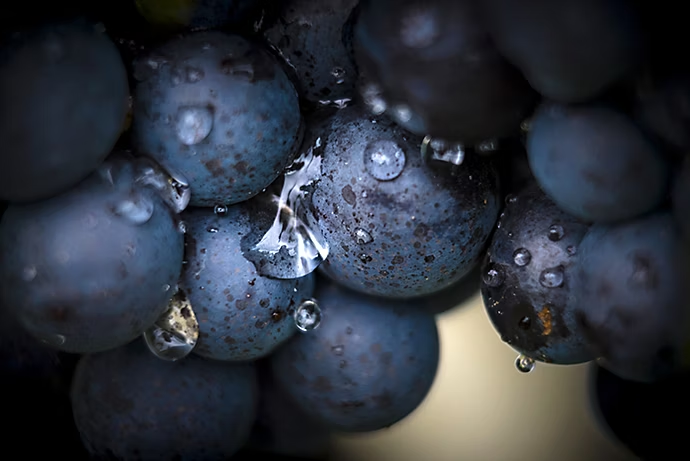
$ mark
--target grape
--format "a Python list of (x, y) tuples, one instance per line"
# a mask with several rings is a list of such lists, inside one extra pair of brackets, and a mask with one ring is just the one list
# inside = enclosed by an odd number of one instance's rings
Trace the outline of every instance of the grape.
[(182, 215), (187, 225), (186, 242), (186, 265), (179, 285), (188, 295), (200, 325), (200, 336), (194, 352), (202, 356), (219, 360), (238, 361), (253, 360), (270, 354), (280, 345), (297, 332), (292, 315), (303, 299), (312, 297), (314, 287), (313, 276), (289, 280), (272, 279), (259, 274), (253, 264), (243, 256), (242, 241), (250, 232), (252, 226), (251, 201), (228, 207), (218, 214), (212, 209), (189, 209)]
[(313, 201), (320, 227), (331, 248), (328, 259), (319, 267), (332, 279), (353, 289), (372, 295), (399, 298), (427, 295), (447, 287), (459, 280), (478, 262), (498, 214), (499, 200), (496, 172), (489, 161), (472, 154), (458, 167), (440, 161), (424, 165), (419, 152), (420, 140), (382, 118), (368, 118), (360, 105), (341, 110), (309, 129), (321, 142), (318, 152), (322, 154), (321, 177), (314, 192)]
[(125, 344), (143, 333), (165, 310), (181, 271), (183, 251), (183, 239), (173, 212), (156, 189), (143, 185), (151, 178), (149, 169), (123, 155), (112, 157), (99, 170), (70, 191), (47, 200), (21, 205), (10, 205), (3, 218), (0, 228), (0, 286), (4, 303), (32, 336), (60, 350), (79, 353), (96, 352)]
[(501, 52), (522, 71), (532, 87), (548, 98), (563, 102), (580, 102), (597, 96), (610, 86), (633, 72), (638, 64), (642, 52), (638, 20), (628, 2), (619, 0), (482, 0), (480, 4), (493, 39)]
[(264, 32), (265, 37), (281, 54), (297, 75), (297, 79), (300, 83), (300, 92), (305, 99), (313, 103), (332, 104), (343, 104), (354, 97), (354, 89), (357, 78), (357, 74), (353, 59), (346, 46), (345, 27), (350, 15), (358, 0), (288, 0), (284, 4), (280, 19)]
[(661, 203), (667, 191), (668, 167), (664, 159), (627, 116), (605, 106), (566, 106), (555, 103), (545, 103), (535, 115), (528, 137), (527, 152), (532, 172), (542, 189), (563, 210), (585, 221), (604, 222), (620, 221), (638, 216), (651, 211)]
[(690, 313), (684, 300), (683, 289), (688, 274), (684, 247), (672, 215), (666, 211), (659, 211), (640, 218), (612, 225), (596, 224), (591, 227), (580, 245), (580, 260), (575, 290), (576, 316), (587, 338), (604, 367), (626, 379), (640, 381), (653, 381), (676, 371), (680, 365), (681, 351), (688, 341)]
[(278, 384), (301, 410), (327, 427), (337, 431), (358, 432), (378, 430), (392, 425), (409, 415), (425, 398), (434, 381), (439, 359), (439, 339), (434, 317), (423, 310), (401, 305), (394, 301), (381, 300), (352, 292), (320, 279), (315, 296), (321, 306), (324, 319), (318, 328), (307, 334), (296, 336), (270, 358), (273, 372)]
[(380, 87), (382, 96), (397, 122), (419, 135), (427, 135), (453, 142), (476, 143), (517, 133), (521, 122), (533, 107), (535, 95), (516, 70), (498, 54), (480, 18), (474, 0), (379, 0), (363, 2), (360, 15), (355, 27), (356, 61), (367, 80)]
[(507, 204), (494, 234), (483, 265), (481, 290), (488, 315), (501, 339), (522, 354), (533, 359), (555, 364), (577, 364), (595, 359), (575, 319), (575, 307), (572, 300), (576, 288), (573, 283), (579, 260), (579, 245), (589, 226), (559, 209), (536, 185), (532, 184), (516, 195), (507, 196)]
[(78, 365), (73, 379), (71, 396), (74, 419), (86, 448), (92, 456), (108, 456), (118, 460), (142, 459), (153, 460), (188, 459), (226, 459), (238, 451), (248, 438), (257, 412), (258, 394), (255, 368), (253, 364), (228, 364), (190, 356), (179, 362), (167, 362), (158, 359), (138, 340), (126, 346), (97, 354), (84, 356)]
[(690, 410), (687, 397), (687, 392), (690, 376), (687, 372), (658, 383), (650, 384), (624, 380), (604, 368), (598, 367), (593, 372), (593, 380), (591, 389), (592, 405), (601, 425), (639, 457), (646, 460), (680, 459), (687, 450), (686, 435), (683, 425), (677, 425), (677, 418), (683, 416)]
[(192, 33), (167, 42), (137, 63), (136, 76), (140, 81), (135, 90), (133, 124), (133, 143), (137, 150), (154, 158), (171, 172), (177, 172), (188, 178), (192, 191), (191, 206), (231, 205), (252, 198), (275, 180), (289, 163), (295, 148), (299, 142), (301, 117), (299, 111), (297, 93), (275, 58), (258, 45), (238, 36), (212, 31)]
[(107, 156), (115, 144), (124, 123), (127, 110), (128, 87), (126, 71), (115, 46), (108, 37), (91, 24), (84, 21), (70, 21), (28, 30), (14, 35), (0, 49), (0, 136), (3, 149), (0, 158), (0, 198), (10, 201), (23, 202), (43, 199), (67, 190), (92, 173)]

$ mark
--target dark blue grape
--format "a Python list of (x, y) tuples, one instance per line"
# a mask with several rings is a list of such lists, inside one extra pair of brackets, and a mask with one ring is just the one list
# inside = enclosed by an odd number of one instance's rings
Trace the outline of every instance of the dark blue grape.
[(592, 382), (590, 390), (593, 409), (599, 423), (606, 433), (618, 439), (637, 456), (645, 460), (681, 459), (688, 455), (687, 442), (687, 433), (684, 425), (678, 423), (678, 419), (683, 419), (690, 409), (690, 401), (687, 395), (687, 390), (690, 383), (690, 373), (685, 373), (657, 383), (650, 384), (627, 381), (600, 367), (592, 370)]
[(50, 199), (25, 205), (10, 205), (0, 225), (0, 286), (4, 303), (31, 335), (60, 350), (81, 353), (104, 350), (125, 344), (143, 333), (165, 310), (181, 271), (183, 252), (183, 235), (179, 232), (176, 217), (155, 189), (146, 187), (141, 183), (146, 177), (132, 159), (123, 156), (110, 158), (99, 170), (70, 191)]
[(142, 341), (138, 340), (126, 346), (102, 353), (84, 356), (78, 365), (73, 379), (71, 396), (74, 419), (85, 446), (93, 457), (106, 456), (118, 460), (144, 459), (149, 460), (219, 460), (226, 459), (236, 453), (248, 439), (257, 412), (258, 394), (255, 368), (253, 364), (228, 364), (191, 356), (177, 362), (162, 361), (152, 355)]
[(625, 379), (641, 381), (652, 381), (668, 375), (684, 364), (682, 352), (690, 337), (690, 313), (684, 295), (684, 286), (688, 276), (686, 251), (670, 212), (662, 211), (615, 225), (594, 224), (581, 242), (577, 282), (574, 293), (578, 320), (588, 340), (604, 367)]
[(341, 110), (311, 128), (314, 137), (319, 136), (322, 144), (318, 151), (322, 153), (321, 178), (312, 197), (323, 236), (330, 242), (330, 255), (320, 267), (332, 280), (367, 294), (398, 298), (427, 295), (447, 287), (464, 277), (478, 261), (497, 217), (500, 204), (496, 173), (489, 161), (469, 154), (462, 165), (454, 166), (448, 163), (424, 163), (420, 154), (420, 139), (381, 118), (375, 119), (368, 117), (360, 105)]
[(67, 22), (30, 30), (16, 35), (0, 49), (0, 139), (3, 147), (0, 157), (0, 198), (11, 201), (30, 201), (47, 198), (70, 188), (94, 171), (107, 156), (115, 144), (124, 124), (129, 94), (126, 71), (116, 48), (107, 36), (93, 25), (85, 22)]
[(632, 72), (639, 63), (642, 52), (638, 23), (630, 4), (622, 0), (482, 0), (480, 4), (493, 39), (502, 53), (521, 70), (532, 87), (548, 98), (563, 102), (577, 102), (590, 99)]
[(579, 245), (588, 228), (586, 224), (560, 210), (536, 185), (532, 184), (516, 195), (508, 196), (505, 210), (501, 216), (482, 268), (482, 293), (487, 313), (501, 339), (521, 353), (536, 360), (559, 364), (575, 364), (589, 361), (595, 358), (583, 337), (575, 316), (575, 307), (572, 301), (576, 287), (573, 280), (576, 275), (579, 261)]
[(133, 120), (133, 144), (142, 153), (150, 155), (170, 171), (186, 176), (193, 191), (190, 203), (195, 206), (227, 205), (247, 200), (260, 192), (277, 178), (290, 161), (300, 134), (301, 121), (297, 93), (276, 59), (261, 47), (238, 36), (213, 31), (194, 33), (169, 41), (140, 60), (134, 73), (141, 82), (136, 86)]
[(353, 59), (343, 39), (344, 28), (353, 9), (359, 0), (290, 0), (285, 2), (281, 16), (264, 34), (268, 41), (277, 48), (296, 73), (301, 95), (307, 100), (313, 103), (332, 104), (344, 104), (346, 100), (354, 97), (357, 74)]
[(645, 137), (627, 116), (613, 109), (601, 106), (566, 106), (555, 103), (547, 103), (542, 106), (533, 119), (528, 137), (527, 151), (531, 170), (542, 189), (563, 210), (585, 221), (604, 222), (620, 221), (638, 216), (652, 210), (660, 204), (667, 193), (668, 167), (663, 157)]
[(367, 79), (379, 85), (396, 121), (419, 135), (429, 135), (449, 141), (476, 143), (517, 133), (521, 122), (532, 109), (536, 96), (516, 70), (499, 55), (480, 17), (474, 1), (466, 0), (379, 0), (363, 2), (360, 15), (355, 27), (356, 59), (361, 71)]
[(402, 305), (398, 302), (381, 300), (353, 292), (326, 281), (320, 281), (315, 295), (322, 309), (323, 320), (319, 328), (294, 338), (271, 357), (271, 365), (278, 384), (301, 410), (327, 427), (337, 431), (354, 432), (374, 431), (393, 425), (413, 412), (425, 398), (434, 381), (439, 359), (439, 339), (434, 317), (422, 309)]
[(200, 338), (193, 352), (212, 359), (234, 361), (253, 360), (270, 354), (297, 331), (292, 315), (303, 299), (311, 298), (314, 288), (313, 275), (291, 280), (272, 279), (258, 274), (254, 264), (244, 257), (241, 244), (243, 238), (250, 233), (253, 225), (251, 211), (252, 201), (229, 207), (218, 215), (211, 209), (191, 209), (182, 214), (187, 226), (186, 243), (186, 263), (180, 285), (188, 295), (200, 326)]

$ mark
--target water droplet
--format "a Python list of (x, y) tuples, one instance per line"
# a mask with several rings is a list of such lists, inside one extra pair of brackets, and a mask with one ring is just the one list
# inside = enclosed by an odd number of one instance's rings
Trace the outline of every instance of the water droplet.
[(393, 117), (403, 124), (409, 122), (412, 118), (413, 114), (411, 108), (406, 105), (397, 105), (393, 108), (392, 113)]
[(441, 33), (439, 25), (439, 21), (435, 10), (422, 7), (410, 8), (402, 18), (400, 25), (400, 39), (403, 44), (411, 48), (419, 49), (429, 47), (437, 40)]
[[(272, 189), (252, 199), (258, 211), (253, 214), (253, 227), (251, 232), (243, 238), (241, 243), (244, 256), (254, 264), (258, 273), (265, 276), (281, 279), (293, 279), (302, 277), (312, 272), (325, 260), (329, 253), (329, 246), (322, 234), (310, 206), (311, 196), (315, 185), (321, 177), (321, 156), (315, 152), (321, 145), (320, 137), (311, 148), (294, 161), (282, 178), (283, 182), (280, 195), (276, 195)], [(271, 215), (260, 209), (267, 210), (275, 210), (274, 218), (270, 221), (265, 218)]]
[(186, 81), (189, 83), (196, 83), (200, 81), (204, 78), (205, 74), (203, 70), (191, 66), (186, 68), (185, 72), (186, 74)]
[(513, 258), (514, 262), (517, 266), (522, 267), (527, 265), (531, 262), (531, 258), (532, 258), (531, 254), (527, 249), (523, 248), (518, 248), (513, 254)]
[(573, 255), (577, 254), (577, 249), (575, 246), (569, 245), (571, 246), (567, 246), (566, 250), (569, 256), (573, 256)]
[(517, 202), (517, 196), (516, 196), (512, 194), (508, 194), (505, 198), (505, 201), (506, 205), (512, 204)]
[(383, 114), (387, 109), (387, 104), (383, 97), (381, 88), (377, 85), (372, 83), (367, 83), (362, 89), (362, 96), (364, 103), (368, 106), (370, 111), (375, 115)]
[(117, 203), (112, 210), (115, 215), (125, 218), (134, 224), (140, 225), (149, 221), (153, 215), (154, 211), (154, 204), (152, 200), (141, 193), (133, 192), (125, 199)]
[(169, 302), (167, 311), (158, 319), (154, 325), (145, 331), (143, 337), (150, 350), (156, 357), (168, 361), (175, 361), (183, 358), (191, 353), (197, 342), (199, 334), (199, 326), (190, 302), (184, 291), (178, 289)]
[(212, 226), (208, 226), (206, 229), (207, 232), (212, 233), (218, 233), (219, 231), (220, 230), (216, 227)]
[(505, 275), (503, 270), (500, 266), (496, 264), (490, 263), (486, 269), (483, 274), (483, 283), (490, 287), (499, 287), (504, 283), (505, 279)]
[(336, 345), (331, 348), (331, 350), (334, 354), (338, 356), (342, 356), (344, 353), (344, 346), (342, 345)]
[(183, 221), (179, 221), (177, 227), (179, 232), (184, 234), (185, 233), (187, 232), (187, 227), (185, 222)]
[(162, 288), (163, 292), (168, 292), (170, 290), (171, 286), (168, 284), (164, 284)]
[(518, 326), (523, 330), (529, 330), (531, 326), (531, 321), (530, 317), (526, 316), (520, 319)]
[(51, 347), (60, 347), (66, 343), (66, 336), (59, 334), (49, 334), (41, 339), (41, 342)]
[(322, 316), (320, 307), (315, 300), (304, 300), (295, 311), (294, 316), (295, 325), (301, 332), (307, 332), (316, 329), (320, 325)]
[(342, 67), (338, 67), (336, 66), (331, 70), (331, 74), (336, 80), (336, 84), (341, 84), (345, 82), (345, 78), (346, 72)]
[(224, 216), (227, 214), (228, 210), (227, 206), (221, 205), (216, 205), (214, 208), (214, 213), (219, 216)]
[(191, 197), (191, 192), (188, 182), (182, 175), (167, 171), (161, 166), (151, 159), (144, 157), (137, 157), (137, 176), (135, 182), (142, 185), (153, 188), (158, 191), (159, 195), (172, 209), (175, 213), (179, 213), (186, 209)]
[(539, 279), (541, 285), (547, 288), (553, 288), (562, 287), (564, 280), (564, 271), (562, 266), (556, 266), (558, 267), (548, 268), (541, 272)]
[(200, 107), (188, 106), (179, 108), (177, 114), (175, 131), (179, 141), (188, 146), (197, 144), (204, 140), (210, 133), (213, 127), (213, 111), (208, 107)]
[(367, 263), (372, 261), (372, 257), (369, 255), (365, 253), (363, 253), (359, 255), (359, 258), (362, 262)]
[(564, 232), (565, 234), (563, 227), (560, 225), (554, 224), (549, 228), (548, 237), (550, 240), (555, 242), (560, 241), (564, 236)]
[(364, 161), (367, 172), (376, 179), (382, 181), (387, 181), (395, 179), (401, 174), (404, 169), (406, 161), (405, 155), (401, 148), (394, 141), (388, 140), (380, 140), (369, 143), (364, 150)]
[(477, 147), (477, 151), (481, 153), (489, 153), (494, 152), (498, 149), (498, 145), (499, 145), (497, 140), (486, 140), (488, 141), (481, 142)]
[(22, 271), (22, 280), (26, 282), (30, 282), (34, 280), (36, 278), (37, 274), (37, 270), (35, 266), (27, 266), (29, 267), (25, 267)]
[(372, 242), (373, 238), (369, 232), (362, 228), (356, 228), (355, 231), (355, 238), (358, 244), (367, 244)]
[(528, 373), (534, 370), (535, 366), (535, 361), (531, 358), (524, 355), (521, 355), (516, 358), (515, 365), (518, 370), (523, 373)]
[(160, 68), (167, 63), (167, 59), (161, 56), (153, 55), (136, 60), (133, 67), (133, 75), (135, 79), (141, 82), (146, 81), (159, 71)]
[(449, 163), (458, 166), (464, 162), (465, 154), (464, 146), (460, 144), (450, 144), (438, 139), (433, 139), (427, 135), (422, 142), (421, 149), (422, 158), (425, 163), (430, 160)]

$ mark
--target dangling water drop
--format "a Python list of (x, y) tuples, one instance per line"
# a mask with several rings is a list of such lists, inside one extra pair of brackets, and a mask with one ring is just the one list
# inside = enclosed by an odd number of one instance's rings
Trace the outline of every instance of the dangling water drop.
[[(309, 150), (297, 159), (284, 175), (282, 187), (279, 197), (272, 190), (261, 194), (253, 200), (259, 210), (253, 221), (255, 228), (250, 234), (242, 239), (242, 250), (245, 257), (254, 264), (258, 273), (262, 275), (279, 279), (294, 279), (302, 277), (312, 272), (325, 260), (329, 253), (329, 246), (322, 234), (310, 206), (311, 194), (315, 185), (321, 177), (321, 156), (314, 153), (321, 145), (320, 137)], [(275, 209), (274, 219), (269, 222), (265, 219), (267, 210)]]
[(523, 373), (528, 373), (534, 370), (535, 366), (535, 361), (531, 358), (524, 355), (521, 355), (516, 358), (515, 365), (518, 370)]
[(138, 225), (144, 224), (150, 220), (154, 212), (154, 203), (147, 197), (139, 193), (132, 193), (125, 199), (117, 203), (113, 208), (113, 213), (128, 220), (132, 223)]
[(320, 307), (315, 300), (304, 300), (295, 311), (294, 316), (295, 325), (301, 332), (307, 332), (316, 329), (320, 324), (322, 315)]
[(405, 153), (394, 141), (388, 140), (380, 140), (369, 143), (364, 150), (364, 162), (367, 172), (376, 179), (382, 181), (387, 181), (395, 179), (401, 174), (405, 167), (406, 161)]
[(175, 133), (180, 142), (189, 146), (197, 144), (204, 140), (210, 133), (213, 127), (213, 111), (208, 107), (200, 107), (189, 106), (178, 109), (176, 120)]
[(518, 248), (513, 254), (513, 259), (515, 264), (520, 267), (524, 267), (530, 263), (532, 258), (531, 254), (527, 249), (523, 248)]
[(558, 267), (548, 268), (541, 272), (539, 279), (541, 285), (547, 288), (557, 288), (562, 286), (564, 281), (564, 271), (562, 266), (556, 266)]
[(168, 361), (178, 361), (191, 353), (197, 342), (199, 334), (199, 326), (190, 302), (183, 290), (178, 289), (169, 302), (167, 311), (158, 319), (154, 325), (144, 332), (143, 337), (150, 350), (156, 357)]

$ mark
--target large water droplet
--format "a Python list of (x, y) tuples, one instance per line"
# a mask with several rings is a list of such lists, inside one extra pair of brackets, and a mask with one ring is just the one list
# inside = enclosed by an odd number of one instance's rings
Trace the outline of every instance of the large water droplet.
[(422, 142), (421, 147), (422, 158), (424, 162), (435, 161), (443, 162), (458, 166), (464, 162), (465, 154), (464, 146), (460, 144), (450, 144), (443, 141), (426, 136)]
[(316, 329), (320, 325), (322, 316), (320, 307), (314, 299), (303, 301), (297, 309), (295, 310), (294, 317), (295, 324), (298, 329), (303, 332), (307, 332)]
[(487, 267), (482, 275), (483, 283), (490, 287), (499, 287), (504, 283), (505, 279), (505, 274), (503, 270), (499, 265), (491, 263)]
[(210, 133), (213, 127), (213, 112), (210, 107), (188, 106), (179, 108), (176, 118), (175, 132), (180, 142), (189, 146), (197, 144), (204, 140)]
[(191, 197), (191, 192), (188, 181), (181, 174), (171, 173), (167, 172), (164, 168), (151, 159), (144, 157), (140, 157), (136, 159), (137, 165), (137, 170), (136, 183), (153, 188), (158, 191), (160, 196), (172, 209), (175, 213), (179, 213), (186, 209)]
[(115, 204), (112, 210), (115, 215), (122, 217), (130, 221), (131, 223), (139, 225), (146, 223), (151, 219), (155, 208), (152, 200), (141, 193), (133, 192), (126, 198)]
[[(315, 185), (321, 177), (321, 156), (314, 153), (321, 145), (320, 137), (308, 151), (300, 156), (286, 172), (279, 196), (269, 190), (252, 200), (257, 209), (256, 218), (253, 222), (255, 227), (242, 241), (242, 249), (245, 257), (255, 265), (257, 272), (265, 276), (281, 279), (294, 279), (302, 277), (314, 271), (328, 256), (329, 246), (322, 234), (310, 206), (311, 194)], [(266, 210), (275, 210), (274, 219), (269, 223), (265, 220)]]
[(168, 309), (156, 322), (153, 326), (146, 330), (143, 336), (148, 347), (155, 356), (163, 360), (172, 361), (180, 360), (191, 353), (197, 342), (199, 334), (199, 326), (190, 302), (184, 291), (178, 289), (169, 302)]
[(564, 280), (564, 270), (562, 266), (556, 266), (558, 267), (548, 268), (541, 272), (539, 279), (541, 285), (547, 288), (553, 288), (562, 287)]
[(402, 172), (405, 166), (406, 160), (405, 153), (394, 141), (388, 140), (380, 140), (369, 143), (364, 150), (364, 161), (367, 172), (376, 179), (382, 181), (388, 181), (397, 178)]
[(358, 244), (367, 244), (372, 242), (373, 238), (369, 232), (362, 228), (356, 228), (355, 231), (355, 238)]
[(523, 248), (518, 248), (513, 254), (513, 258), (514, 262), (517, 266), (522, 267), (527, 265), (531, 262), (531, 258), (532, 258), (531, 254), (527, 249)]
[(561, 225), (553, 224), (549, 229), (548, 234), (548, 238), (552, 241), (556, 242), (561, 240), (564, 237), (565, 233), (564, 229)]
[(518, 370), (523, 373), (528, 373), (534, 370), (535, 366), (535, 361), (531, 358), (524, 355), (521, 355), (516, 358), (515, 365)]
[(363, 101), (374, 115), (379, 115), (385, 112), (387, 108), (387, 104), (383, 97), (382, 89), (377, 85), (373, 83), (369, 83), (364, 85), (361, 92)]

